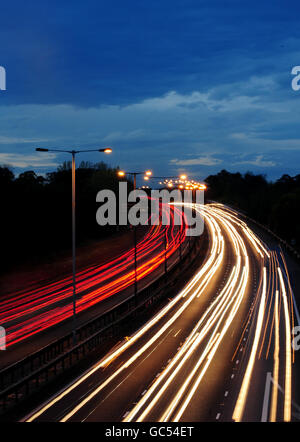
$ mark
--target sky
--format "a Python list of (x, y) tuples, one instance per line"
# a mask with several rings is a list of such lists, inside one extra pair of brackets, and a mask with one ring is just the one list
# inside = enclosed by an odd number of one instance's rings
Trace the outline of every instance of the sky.
[(175, 175), (185, 172), (191, 177), (201, 180), (222, 170), (261, 173), (272, 181), (286, 173), (292, 175), (300, 174), (300, 91), (293, 90), (291, 69), (300, 64), (300, 5), (297, 1), (185, 0), (85, 0), (34, 0), (21, 1), (13, 0), (1, 5), (0, 28), (0, 65), (6, 70), (6, 90), (0, 90), (0, 164), (11, 165), (15, 173), (33, 169), (42, 174), (53, 170), (69, 157), (64, 154), (35, 152), (35, 147), (87, 149), (111, 146), (114, 153), (109, 157), (96, 153), (82, 154), (78, 160), (96, 162), (102, 160), (128, 171), (152, 170), (155, 175)]

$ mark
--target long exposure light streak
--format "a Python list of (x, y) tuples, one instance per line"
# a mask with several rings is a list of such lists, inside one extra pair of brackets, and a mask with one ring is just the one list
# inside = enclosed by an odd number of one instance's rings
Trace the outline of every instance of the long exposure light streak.
[[(11, 346), (67, 319), (72, 316), (72, 307), (71, 303), (72, 289), (70, 278), (65, 278), (59, 281), (49, 284), (43, 287), (39, 287), (10, 296), (0, 302), (0, 323), (5, 326), (7, 334), (7, 347)], [(106, 264), (99, 266), (94, 266), (78, 273), (77, 278), (77, 293), (79, 297), (77, 301), (77, 312), (80, 313), (104, 300), (122, 291), (134, 284), (135, 272), (133, 268), (134, 256), (134, 248)], [(138, 244), (138, 256), (137, 279), (141, 280), (163, 265), (165, 258), (165, 252), (162, 246), (165, 228), (160, 224), (151, 228)], [(167, 259), (171, 257), (185, 240), (186, 224), (181, 225), (176, 229), (174, 225), (174, 212), (182, 212), (174, 206), (171, 211), (171, 224), (167, 226), (168, 247), (166, 255)], [(162, 211), (167, 209), (162, 205)]]
[[(167, 422), (185, 420), (193, 399), (213, 361), (217, 358), (218, 350), (236, 320), (239, 312), (250, 306), (245, 327), (241, 331), (243, 337), (250, 320), (254, 327), (254, 333), (249, 342), (249, 357), (245, 359), (245, 370), (242, 374), (241, 383), (232, 416), (235, 421), (242, 421), (248, 404), (248, 398), (254, 371), (268, 331), (271, 331), (268, 347), (269, 352), (273, 327), (275, 334), (273, 361), (273, 385), (270, 418), (273, 422), (279, 419), (277, 385), (281, 364), (279, 341), (280, 309), (279, 298), (283, 300), (283, 309), (285, 324), (285, 378), (284, 401), (284, 420), (288, 421), (291, 417), (291, 325), (288, 299), (282, 272), (274, 256), (244, 222), (240, 220), (237, 213), (219, 204), (201, 205), (190, 204), (191, 208), (203, 215), (209, 234), (209, 250), (202, 265), (190, 282), (157, 313), (127, 340), (121, 343), (94, 366), (27, 419), (29, 422), (37, 419), (96, 372), (104, 379), (60, 415), (60, 421), (65, 422), (85, 414), (85, 407), (99, 395), (99, 401), (109, 387), (115, 389), (115, 383), (120, 386), (123, 378), (127, 379), (129, 367), (132, 371), (136, 365), (154, 351), (158, 351), (159, 344), (170, 332), (178, 320), (183, 317), (190, 307), (195, 310), (200, 301), (206, 306), (200, 310), (192, 329), (181, 338), (181, 344), (142, 394), (122, 417), (124, 422), (152, 420)], [(214, 283), (224, 272), (224, 263), (229, 258), (230, 269), (223, 281), (223, 285), (210, 302), (206, 302), (205, 294), (212, 288)], [(251, 285), (252, 263), (254, 255), (259, 272), (258, 287)], [(273, 305), (273, 322), (269, 321)], [(251, 292), (254, 298), (251, 305), (249, 297)], [(117, 361), (123, 354), (121, 364)], [(130, 347), (134, 348), (126, 356)], [(106, 369), (110, 371), (106, 378)], [(280, 283), (280, 291), (278, 287), (278, 278)], [(241, 342), (240, 338), (237, 350)], [(251, 260), (249, 255), (251, 249)]]
[(280, 283), (281, 291), (283, 299), (284, 310), (285, 322), (285, 340), (286, 344), (285, 359), (285, 378), (284, 401), (284, 421), (290, 421), (291, 417), (291, 383), (292, 379), (291, 370), (292, 363), (291, 352), (291, 333), (290, 318), (289, 313), (287, 296), (284, 282), (281, 270), (279, 266), (277, 269), (278, 271)]
[(257, 350), (261, 333), (263, 322), (264, 311), (265, 307), (265, 303), (267, 283), (267, 275), (265, 266), (263, 272), (264, 276), (261, 299), (259, 309), (256, 328), (254, 340), (251, 351), (249, 360), (239, 395), (237, 401), (233, 414), (233, 419), (238, 422), (241, 421), (243, 414), (250, 384), (251, 377), (254, 365)]
[(273, 380), (272, 397), (271, 401), (270, 422), (276, 422), (277, 405), (278, 393), (278, 387), (279, 365), (279, 314), (278, 299), (279, 295), (278, 290), (276, 290), (275, 303), (275, 342), (274, 357)]

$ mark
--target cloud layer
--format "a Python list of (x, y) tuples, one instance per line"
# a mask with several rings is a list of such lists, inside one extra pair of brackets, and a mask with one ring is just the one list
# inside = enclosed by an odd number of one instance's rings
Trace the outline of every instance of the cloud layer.
[[(147, 3), (134, 0), (129, 5), (120, 0), (110, 3), (88, 0), (83, 4), (54, 0), (50, 3), (28, 0), (28, 2), (14, 1), (6, 5), (0, 17), (0, 39), (4, 41), (0, 61), (7, 71), (7, 91), (0, 91), (0, 162), (10, 162), (17, 170), (34, 166), (43, 173), (65, 159), (63, 155), (35, 158), (34, 149), (37, 145), (51, 147), (90, 147), (112, 145), (115, 153), (110, 158), (111, 163), (128, 169), (153, 168), (156, 174), (173, 174), (183, 170), (192, 175), (202, 178), (221, 169), (266, 173), (270, 179), (285, 173), (297, 174), (300, 157), (299, 116), (300, 93), (291, 89), (291, 68), (299, 63), (300, 30), (298, 14), (300, 7), (296, 2), (288, 8), (281, 2), (273, 2), (272, 7), (257, 0), (248, 4), (235, 0), (224, 3), (214, 0), (207, 2), (170, 0)], [(101, 155), (82, 156), (84, 160), (100, 161)]]

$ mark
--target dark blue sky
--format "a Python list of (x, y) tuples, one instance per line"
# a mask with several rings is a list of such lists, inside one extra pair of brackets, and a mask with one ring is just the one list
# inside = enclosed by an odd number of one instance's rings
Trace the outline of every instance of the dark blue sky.
[[(8, 2), (1, 6), (0, 27), (0, 65), (5, 67), (7, 75), (7, 91), (0, 91), (0, 163), (11, 164), (17, 172), (32, 168), (45, 173), (67, 158), (62, 155), (37, 155), (34, 151), (35, 146), (68, 147), (89, 147), (112, 145), (115, 153), (109, 159), (111, 164), (133, 170), (152, 168), (155, 174), (175, 174), (182, 171), (201, 179), (224, 168), (233, 171), (264, 173), (272, 180), (284, 173), (299, 174), (300, 144), (300, 92), (291, 88), (291, 68), (300, 64), (300, 5), (295, 1), (276, 1), (156, 0), (101, 1), (30, 0)], [(95, 161), (104, 158), (85, 154), (81, 159)]]

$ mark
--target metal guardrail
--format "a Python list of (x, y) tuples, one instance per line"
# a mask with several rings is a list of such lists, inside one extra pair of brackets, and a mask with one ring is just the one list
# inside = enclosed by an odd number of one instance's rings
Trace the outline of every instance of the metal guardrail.
[(240, 215), (258, 226), (272, 236), (283, 246), (291, 253), (295, 256), (296, 259), (300, 261), (300, 255), (299, 251), (294, 248), (285, 240), (281, 238), (271, 230), (271, 229), (255, 220), (244, 214), (242, 214)]
[(109, 339), (118, 335), (125, 323), (136, 316), (137, 312), (141, 313), (161, 298), (166, 297), (174, 285), (178, 283), (178, 278), (184, 269), (190, 267), (191, 261), (195, 261), (199, 247), (199, 236), (187, 251), (182, 261), (178, 261), (167, 274), (160, 277), (148, 287), (139, 292), (139, 304), (135, 306), (134, 296), (124, 301), (104, 314), (88, 322), (77, 330), (77, 345), (72, 346), (72, 333), (66, 335), (16, 363), (0, 371), (0, 415), (42, 388), (60, 374), (71, 368), (101, 344)]
[[(240, 216), (250, 221), (258, 226), (272, 236), (283, 246), (291, 253), (295, 256), (294, 257), (300, 261), (300, 252), (289, 244), (288, 242), (280, 237), (275, 233), (268, 227), (260, 223), (254, 219), (250, 217), (243, 211), (239, 208), (229, 204), (227, 205), (230, 209), (231, 208), (237, 212)], [(219, 203), (216, 201), (211, 200), (208, 202), (215, 203)], [(224, 204), (225, 206), (226, 208), (226, 204)]]

